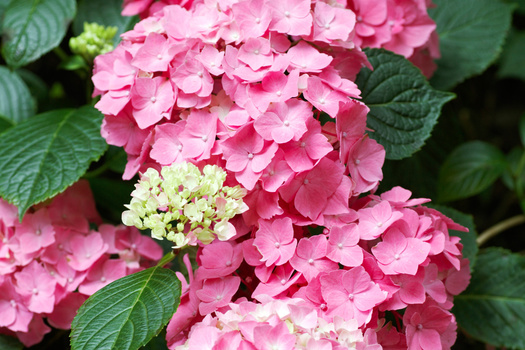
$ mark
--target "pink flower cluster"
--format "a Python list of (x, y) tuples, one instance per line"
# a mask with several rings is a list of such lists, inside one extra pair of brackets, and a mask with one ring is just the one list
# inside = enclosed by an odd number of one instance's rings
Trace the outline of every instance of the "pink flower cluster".
[[(426, 76), (430, 77), (436, 68), (433, 59), (440, 58), (438, 40), (434, 23), (427, 15), (427, 7), (432, 5), (431, 0), (335, 0), (333, 1), (324, 1), (332, 6), (350, 9), (355, 13), (355, 20), (352, 24), (348, 24), (351, 31), (352, 40), (356, 46), (362, 47), (379, 48), (383, 47), (404, 56), (421, 69)], [(124, 0), (124, 7), (122, 14), (126, 16), (131, 16), (139, 14), (143, 19), (152, 16), (157, 12), (170, 5), (179, 5), (189, 10), (194, 6), (195, 0)], [(274, 21), (279, 22), (276, 27), (284, 30), (279, 32), (294, 35), (302, 35), (294, 32), (288, 23), (283, 23), (282, 16)], [(282, 11), (289, 11), (293, 8), (297, 10), (300, 2), (296, 0), (287, 5), (281, 5), (277, 8)], [(235, 1), (204, 1), (208, 3), (232, 3)], [(272, 1), (264, 1), (272, 5)]]
[[(435, 43), (431, 34), (436, 27), (426, 14), (427, 0), (348, 1), (206, 0), (169, 5), (165, 1), (154, 3), (156, 11), (123, 35), (123, 42), (112, 52), (96, 58), (93, 79), (100, 100), (96, 105), (105, 115), (102, 132), (108, 143), (123, 147), (129, 156), (124, 178), (129, 179), (139, 171), (182, 162), (217, 165), (227, 171), (227, 186), (239, 184), (249, 191), (243, 199), (250, 209), (230, 220), (237, 232), (229, 241), (217, 241), (199, 247), (196, 260), (198, 267), (194, 272), (187, 258), (189, 281), (179, 274), (183, 287), (182, 301), (166, 332), (170, 349), (229, 349), (233, 343), (240, 349), (407, 349), (448, 349), (454, 343), (456, 323), (450, 311), (453, 296), (464, 290), (469, 280), (468, 260), (462, 259), (460, 239), (449, 235), (448, 229), (464, 229), (436, 211), (422, 206), (426, 199), (410, 199), (411, 192), (397, 187), (379, 196), (373, 194), (383, 176), (382, 171), (385, 149), (365, 133), (368, 107), (356, 100), (361, 94), (354, 81), (361, 67), (369, 65), (361, 47), (384, 47), (412, 58), (428, 49), (435, 55)], [(147, 12), (152, 1), (127, 1), (127, 11)], [(267, 318), (251, 314), (254, 309), (267, 310)], [(261, 339), (278, 339), (276, 344)], [(284, 310), (272, 312), (274, 306)], [(346, 339), (355, 336), (355, 343)]]
[[(186, 344), (181, 349), (230, 349), (226, 345), (235, 338), (240, 342), (239, 349), (275, 349), (254, 340), (255, 329), (262, 327), (267, 332), (284, 333), (279, 324), (285, 319), (259, 320), (255, 323), (249, 318), (232, 317), (237, 326), (224, 326), (224, 318), (232, 310), (238, 314), (238, 307), (231, 302), (245, 297), (265, 305), (270, 300), (286, 300), (293, 298), (298, 311), (288, 310), (293, 314), (290, 322), (296, 325), (291, 337), (275, 348), (283, 350), (300, 349), (340, 349), (355, 348), (346, 344), (346, 338), (329, 332), (324, 336), (315, 336), (318, 325), (353, 321), (360, 330), (361, 342), (363, 334), (369, 334), (367, 346), (378, 344), (374, 349), (449, 349), (455, 340), (456, 322), (450, 311), (453, 297), (465, 289), (470, 279), (468, 260), (462, 259), (459, 238), (448, 234), (448, 229), (465, 230), (437, 211), (420, 205), (428, 201), (424, 199), (410, 199), (410, 191), (397, 187), (379, 196), (371, 195), (358, 200), (351, 206), (352, 218), (343, 222), (331, 222), (321, 234), (312, 235), (307, 228), (298, 226), (287, 215), (259, 221), (250, 234), (227, 242), (216, 241), (199, 249), (197, 256), (198, 268), (192, 272), (188, 259), (189, 283), (179, 274), (184, 286), (181, 305), (169, 325), (167, 335), (170, 349)], [(221, 329), (210, 332), (209, 347), (200, 347), (202, 339), (192, 341), (193, 332), (211, 325)], [(394, 324), (386, 323), (387, 314), (396, 319)], [(301, 322), (310, 322), (311, 327), (305, 327)], [(249, 303), (248, 310), (257, 307)]]
[[(92, 294), (109, 283), (144, 268), (162, 256), (162, 250), (151, 238), (141, 235), (137, 229), (103, 224), (97, 211), (87, 182), (79, 182), (63, 193), (54, 198), (51, 203), (36, 206), (25, 215), (20, 224), (16, 207), (0, 198), (0, 333), (17, 336), (25, 346), (31, 346), (41, 341), (46, 333), (50, 331), (44, 320), (51, 326), (62, 329), (69, 329), (79, 307)], [(99, 225), (97, 230), (91, 229), (90, 224)]]

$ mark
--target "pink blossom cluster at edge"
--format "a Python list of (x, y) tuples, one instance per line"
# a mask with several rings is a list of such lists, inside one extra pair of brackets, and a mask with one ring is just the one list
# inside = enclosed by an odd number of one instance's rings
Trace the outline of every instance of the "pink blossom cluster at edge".
[(45, 334), (51, 331), (50, 326), (61, 329), (69, 329), (79, 307), (91, 295), (104, 286), (120, 278), (148, 267), (162, 257), (162, 249), (149, 237), (144, 236), (135, 228), (104, 224), (96, 210), (91, 191), (86, 181), (80, 181), (49, 202), (31, 208), (19, 223), (16, 207), (0, 198), (0, 333), (16, 336), (26, 346), (31, 346), (42, 341)]
[[(354, 78), (363, 66), (370, 66), (361, 47), (383, 47), (410, 58), (426, 71), (431, 57), (438, 55), (434, 24), (427, 15), (427, 0), (349, 1), (211, 0), (174, 3), (143, 1), (126, 1), (125, 13), (141, 13), (145, 18), (123, 36), (121, 44), (112, 52), (96, 58), (94, 73), (95, 95), (102, 95), (96, 106), (105, 116), (101, 132), (109, 144), (123, 147), (129, 156), (124, 178), (129, 180), (138, 172), (175, 163), (215, 164), (228, 171), (227, 185), (241, 185), (249, 191), (244, 200), (250, 209), (231, 220), (237, 234), (229, 240), (198, 247), (195, 272), (187, 258), (188, 281), (179, 273), (183, 286), (182, 303), (167, 328), (169, 349), (412, 349), (449, 349), (456, 339), (456, 322), (450, 311), (455, 296), (467, 286), (470, 274), (467, 260), (462, 258), (460, 238), (449, 235), (449, 229), (465, 230), (437, 211), (421, 206), (427, 199), (410, 199), (411, 192), (398, 187), (379, 196), (374, 193), (382, 177), (385, 149), (365, 133), (368, 107), (357, 100), (361, 97)], [(420, 53), (429, 59), (416, 59)]]

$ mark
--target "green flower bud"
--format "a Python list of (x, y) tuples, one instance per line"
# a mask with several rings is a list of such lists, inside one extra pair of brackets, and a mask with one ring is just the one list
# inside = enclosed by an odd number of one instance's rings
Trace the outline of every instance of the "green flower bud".
[(69, 43), (71, 51), (75, 54), (82, 56), (87, 62), (92, 62), (97, 55), (103, 54), (113, 50), (113, 38), (119, 29), (116, 27), (107, 27), (94, 23), (90, 23), (84, 22), (84, 31), (79, 36), (71, 38)]

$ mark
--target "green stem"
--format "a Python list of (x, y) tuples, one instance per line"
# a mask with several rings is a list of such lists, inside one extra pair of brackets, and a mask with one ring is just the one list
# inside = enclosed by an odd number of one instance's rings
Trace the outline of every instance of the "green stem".
[(161, 260), (156, 265), (161, 267), (172, 261), (175, 257), (176, 256), (174, 252), (175, 251), (170, 251), (170, 252), (163, 256)]
[(505, 220), (491, 227), (479, 235), (476, 241), (479, 246), (483, 245), (487, 241), (493, 237), (506, 230), (512, 227), (516, 226), (520, 224), (525, 223), (525, 215), (522, 214), (515, 216)]
[(87, 172), (83, 175), (83, 178), (93, 178), (98, 176), (108, 170), (111, 164), (110, 160), (98, 168), (94, 170)]
[(63, 62), (65, 62), (69, 60), (69, 57), (63, 49), (58, 46), (54, 48), (53, 51), (61, 60)]

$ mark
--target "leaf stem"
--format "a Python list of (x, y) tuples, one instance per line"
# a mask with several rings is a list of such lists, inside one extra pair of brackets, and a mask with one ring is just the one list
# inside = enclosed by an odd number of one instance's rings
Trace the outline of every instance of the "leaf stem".
[(521, 214), (516, 216), (515, 216), (500, 222), (497, 224), (489, 228), (479, 235), (476, 241), (479, 247), (488, 241), (491, 238), (508, 229), (515, 226), (525, 223), (525, 215)]
[(172, 261), (175, 257), (176, 256), (174, 252), (175, 251), (170, 251), (170, 252), (163, 256), (159, 262), (156, 265), (161, 267)]

